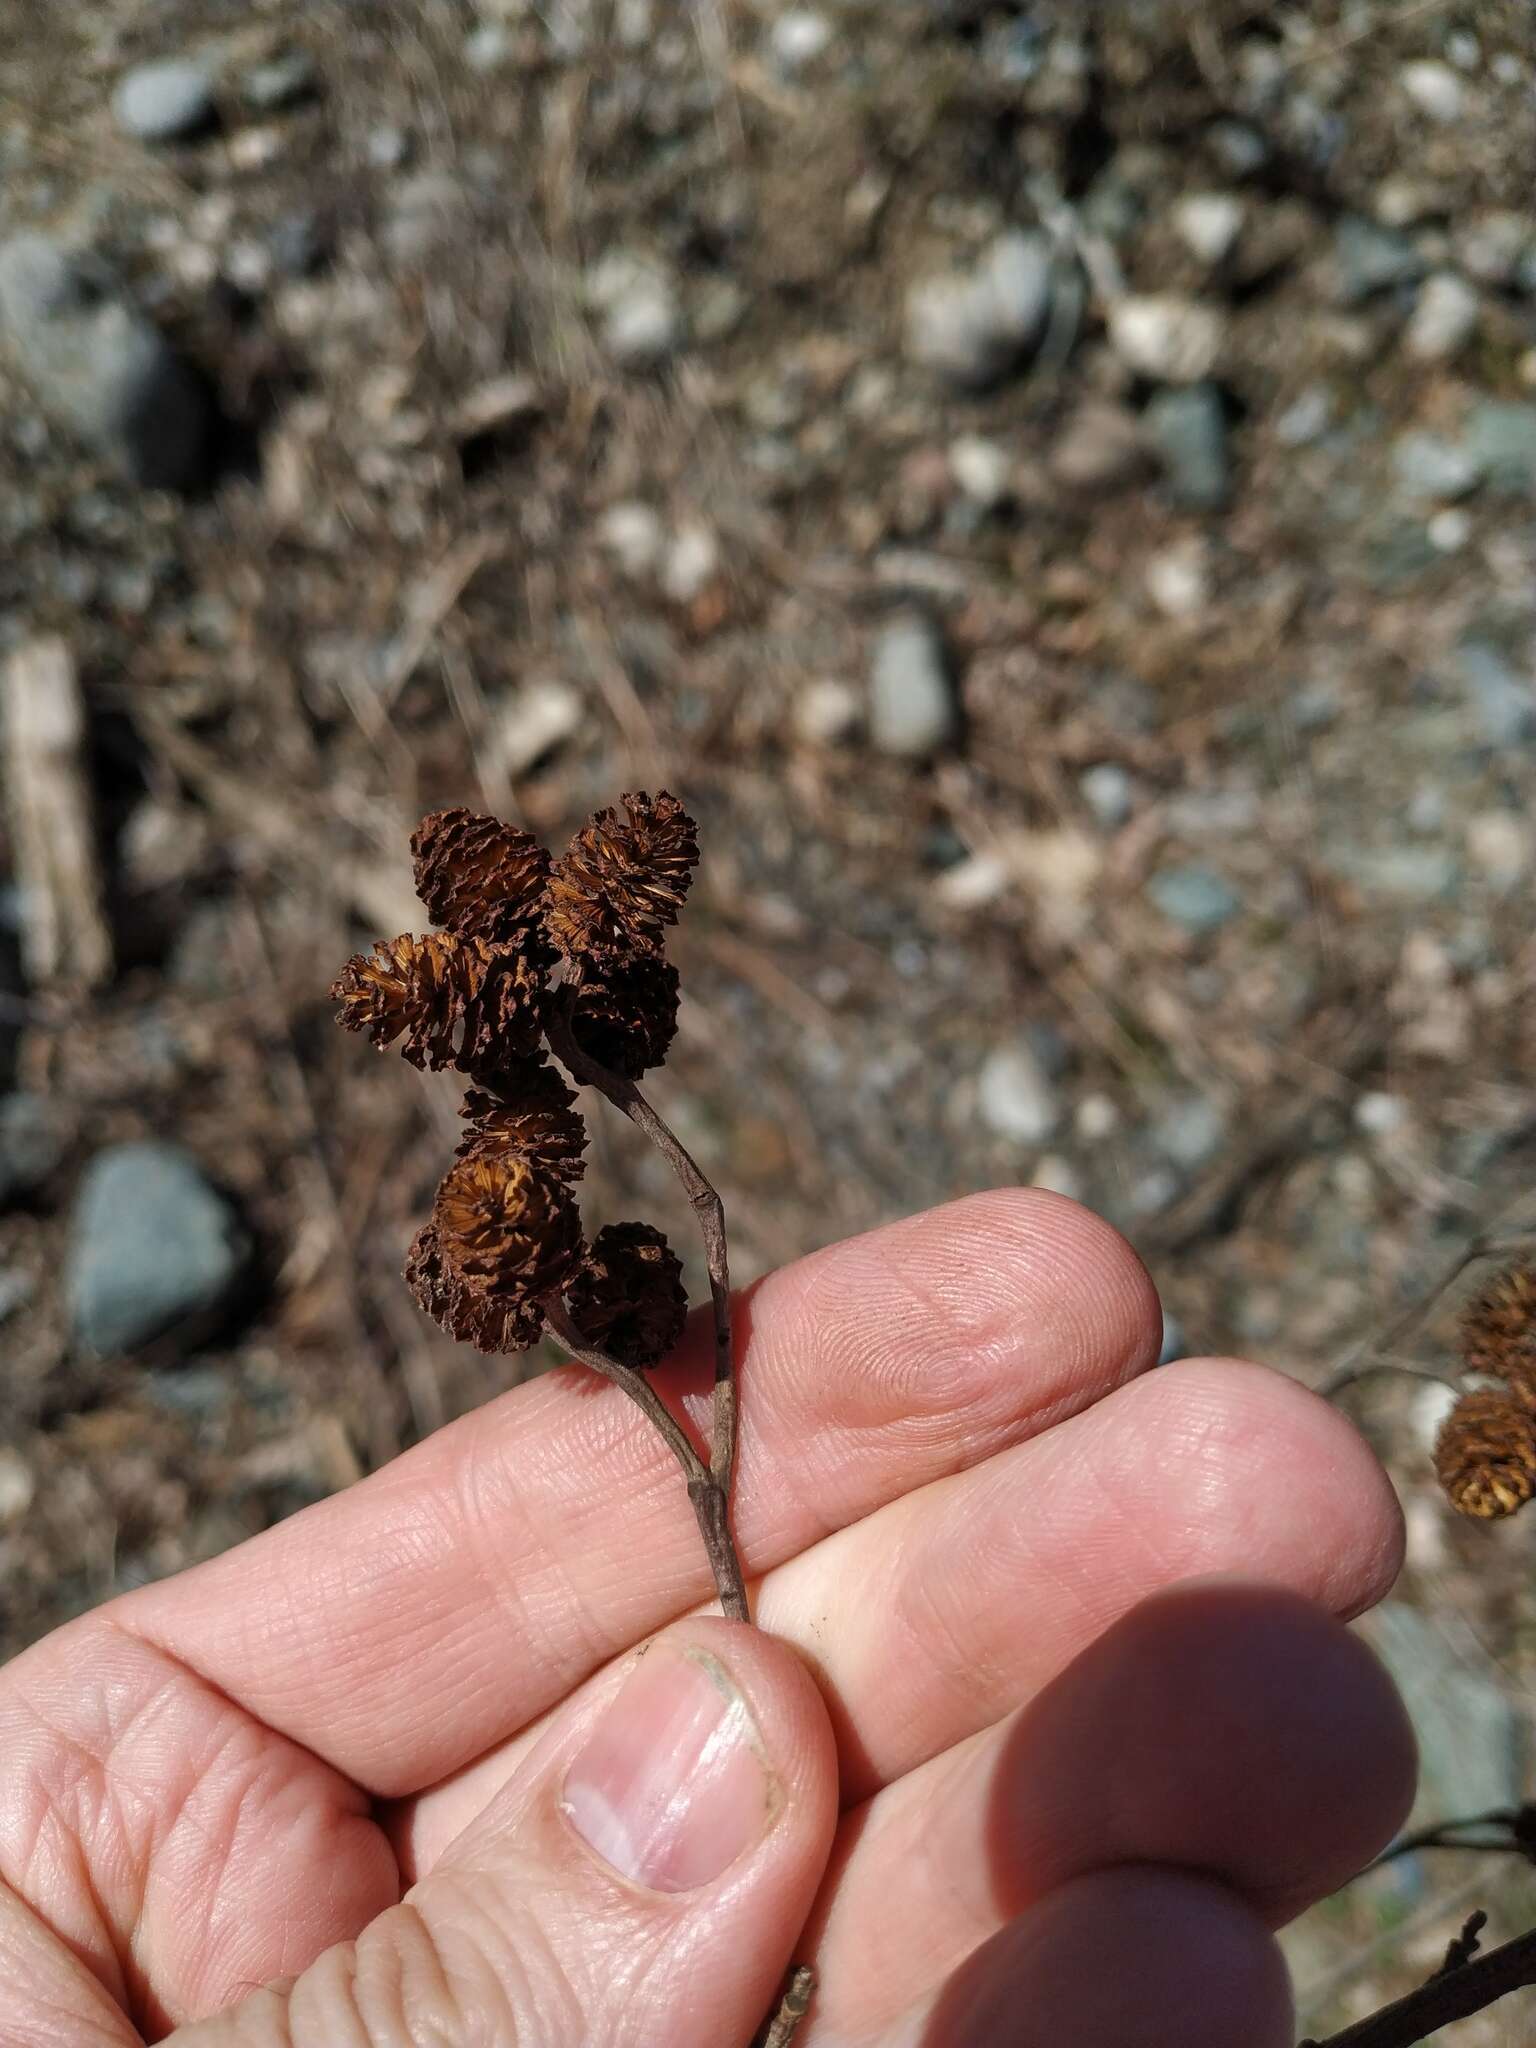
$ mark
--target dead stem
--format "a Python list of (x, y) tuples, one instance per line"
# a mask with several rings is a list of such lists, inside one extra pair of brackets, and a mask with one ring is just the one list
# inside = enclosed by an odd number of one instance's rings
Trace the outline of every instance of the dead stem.
[(728, 1619), (746, 1621), (750, 1619), (743, 1575), (730, 1530), (727, 1496), (681, 1426), (641, 1372), (626, 1367), (606, 1353), (584, 1343), (559, 1296), (546, 1298), (542, 1304), (547, 1330), (573, 1358), (619, 1386), (649, 1419), (681, 1464), (724, 1614)]
[(1436, 1974), (1422, 1987), (1326, 2039), (1302, 2041), (1298, 2048), (1411, 2048), (1446, 2027), (1488, 2007), (1515, 1990), (1536, 1985), (1536, 1931), (1529, 1932), (1482, 1956)]
[(578, 1081), (596, 1089), (649, 1137), (678, 1176), (698, 1219), (709, 1273), (713, 1311), (715, 1362), (710, 1470), (729, 1503), (734, 1474), (738, 1426), (738, 1406), (731, 1321), (728, 1252), (723, 1207), (720, 1197), (685, 1147), (633, 1081), (604, 1068), (581, 1051), (570, 1028), (574, 991), (566, 991), (547, 1022), (546, 1033), (553, 1051)]

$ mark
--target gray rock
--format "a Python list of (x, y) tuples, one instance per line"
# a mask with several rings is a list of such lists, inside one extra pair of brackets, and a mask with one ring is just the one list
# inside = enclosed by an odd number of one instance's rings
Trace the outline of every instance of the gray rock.
[(1397, 437), (1391, 456), (1400, 483), (1408, 497), (1429, 501), (1455, 500), (1473, 491), (1481, 480), (1482, 466), (1466, 448), (1443, 437), (1426, 432), (1410, 431)]
[(1189, 1171), (1194, 1171), (1210, 1163), (1226, 1142), (1228, 1134), (1227, 1118), (1220, 1106), (1208, 1096), (1190, 1095), (1170, 1105), (1156, 1120), (1150, 1133), (1153, 1146), (1175, 1164)]
[(984, 1124), (995, 1135), (1010, 1142), (1028, 1146), (1040, 1145), (1050, 1138), (1061, 1120), (1062, 1105), (1048, 1073), (1028, 1037), (993, 1051), (986, 1059), (977, 1078), (977, 1107)]
[(319, 75), (315, 60), (308, 51), (294, 48), (250, 69), (242, 82), (243, 98), (252, 109), (259, 112), (276, 112), (292, 107), (314, 97), (318, 91)]
[(585, 290), (588, 303), (602, 316), (602, 339), (609, 354), (626, 368), (643, 369), (660, 364), (676, 351), (684, 339), (683, 317), (674, 281), (667, 269), (650, 257), (617, 250), (602, 258), (587, 274)]
[(1367, 897), (1406, 903), (1422, 903), (1448, 899), (1456, 889), (1461, 873), (1454, 855), (1443, 846), (1410, 844), (1383, 848), (1344, 847), (1335, 851), (1330, 865), (1356, 883)]
[(199, 482), (206, 471), (212, 412), (206, 387), (125, 293), (107, 266), (89, 252), (69, 249), (38, 233), (25, 233), (0, 244), (0, 336), (44, 409), (146, 488), (187, 488)]
[(1463, 435), (1470, 454), (1479, 462), (1488, 488), (1503, 495), (1536, 497), (1536, 403), (1484, 398), (1471, 407)]
[(1526, 1744), (1520, 1712), (1506, 1696), (1496, 1669), (1478, 1672), (1478, 1646), (1453, 1618), (1442, 1629), (1405, 1604), (1389, 1601), (1377, 1608), (1362, 1630), (1398, 1685), (1418, 1739), (1420, 1774), (1415, 1816), (1440, 1819), (1513, 1806), (1522, 1798)]
[(982, 254), (972, 271), (929, 277), (914, 284), (907, 298), (905, 344), (908, 357), (962, 389), (975, 389), (991, 384), (1012, 369), (1041, 334), (1050, 307), (1052, 272), (1050, 243), (1042, 234), (1016, 231), (999, 236)]
[(886, 755), (913, 760), (926, 759), (954, 739), (958, 730), (958, 711), (946, 650), (936, 625), (922, 613), (910, 613), (892, 620), (881, 630), (873, 650), (870, 684), (870, 737), (877, 749)]
[(0, 1099), (0, 1206), (31, 1196), (50, 1178), (62, 1162), (68, 1138), (68, 1124), (57, 1106), (46, 1097), (18, 1092)]
[(1335, 235), (1335, 258), (1338, 268), (1340, 297), (1347, 303), (1360, 303), (1380, 293), (1415, 283), (1424, 275), (1425, 262), (1408, 236), (1357, 215), (1347, 215), (1339, 222)]
[(1240, 899), (1228, 883), (1212, 870), (1198, 865), (1168, 867), (1155, 872), (1148, 881), (1147, 890), (1154, 904), (1163, 914), (1193, 933), (1202, 934), (1213, 932), (1228, 922), (1241, 908)]
[(1226, 503), (1230, 490), (1226, 419), (1219, 388), (1206, 381), (1184, 389), (1160, 391), (1151, 401), (1144, 416), (1144, 432), (1162, 462), (1170, 493), (1177, 503), (1199, 510), (1217, 510)]
[(500, 69), (511, 61), (516, 47), (510, 29), (501, 22), (486, 22), (472, 30), (464, 44), (465, 62), (471, 70), (484, 74)]
[(137, 66), (123, 76), (112, 97), (113, 114), (120, 128), (139, 140), (154, 142), (180, 140), (202, 133), (212, 124), (216, 113), (213, 76), (205, 66), (188, 60), (170, 59)]
[(1097, 763), (1085, 771), (1079, 779), (1079, 789), (1098, 822), (1108, 830), (1117, 829), (1129, 817), (1133, 803), (1133, 786), (1130, 776), (1118, 763)]
[(1446, 361), (1461, 352), (1476, 331), (1482, 304), (1474, 287), (1452, 272), (1434, 274), (1424, 281), (1403, 339), (1407, 354), (1420, 361)]
[(1298, 395), (1275, 421), (1275, 435), (1283, 446), (1300, 447), (1313, 444), (1326, 433), (1332, 421), (1333, 403), (1331, 394), (1325, 385), (1312, 385)]
[(244, 1228), (226, 1199), (208, 1184), (195, 1160), (181, 1148), (157, 1141), (118, 1145), (98, 1154), (85, 1172), (73, 1209), (64, 1277), (65, 1298), (72, 1336), (86, 1351), (105, 1356), (131, 1351), (181, 1326), (204, 1327), (225, 1307), (244, 1269), (250, 1249)]
[(274, 226), (269, 237), (268, 250), (272, 264), (279, 274), (294, 278), (310, 277), (324, 264), (330, 252), (330, 239), (326, 224), (317, 212), (306, 210), (287, 215)]
[(472, 206), (469, 193), (460, 180), (445, 172), (423, 171), (401, 181), (392, 196), (389, 211), (380, 231), (388, 255), (401, 266), (415, 266), (427, 262), (442, 248), (466, 234), (472, 225)]
[(1462, 642), (1456, 651), (1455, 661), (1481, 736), (1490, 745), (1502, 747), (1526, 744), (1536, 738), (1536, 673), (1516, 669), (1495, 645), (1475, 639)]
[(366, 144), (368, 160), (375, 168), (386, 170), (396, 169), (404, 165), (411, 153), (411, 139), (405, 130), (394, 124), (383, 124), (371, 131)]
[(1230, 175), (1241, 178), (1252, 175), (1268, 161), (1269, 146), (1263, 134), (1249, 124), (1233, 120), (1215, 122), (1207, 132), (1207, 141), (1218, 161)]
[(1169, 1364), (1189, 1355), (1186, 1333), (1178, 1318), (1164, 1307), (1162, 1319), (1162, 1336), (1159, 1353), (1156, 1363), (1160, 1366)]

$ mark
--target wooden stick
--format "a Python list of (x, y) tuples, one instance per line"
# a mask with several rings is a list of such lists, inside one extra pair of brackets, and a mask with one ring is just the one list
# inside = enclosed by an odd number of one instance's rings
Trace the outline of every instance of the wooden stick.
[(35, 984), (91, 989), (109, 980), (113, 970), (113, 947), (106, 917), (85, 756), (85, 718), (76, 669), (65, 641), (53, 635), (22, 644), (5, 666), (4, 713), (5, 772), (17, 878), (23, 892), (22, 951), (29, 979)]

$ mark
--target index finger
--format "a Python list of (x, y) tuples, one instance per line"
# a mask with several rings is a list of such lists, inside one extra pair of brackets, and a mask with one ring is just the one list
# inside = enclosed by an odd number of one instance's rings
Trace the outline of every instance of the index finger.
[[(508, 1737), (618, 1652), (699, 1602), (711, 1581), (676, 1463), (620, 1391), (570, 1367), (530, 1382), (446, 1428), (367, 1480), (210, 1563), (115, 1603), (112, 1617), (380, 1797), (404, 1795), (434, 1783)], [(733, 1518), (745, 1570), (753, 1576), (914, 1488), (972, 1465), (1081, 1409), (1155, 1360), (1161, 1324), (1157, 1297), (1143, 1267), (1118, 1233), (1076, 1204), (1032, 1189), (971, 1197), (811, 1255), (736, 1300), (742, 1445)], [(655, 1382), (706, 1427), (711, 1362), (699, 1328)]]

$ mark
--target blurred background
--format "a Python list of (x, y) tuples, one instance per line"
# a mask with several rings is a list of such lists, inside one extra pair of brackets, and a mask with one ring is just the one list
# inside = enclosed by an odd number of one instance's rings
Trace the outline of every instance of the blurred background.
[[(673, 788), (701, 821), (704, 867), (673, 947), (685, 988), (682, 1034), (654, 1095), (725, 1194), (740, 1279), (849, 1232), (992, 1183), (1037, 1183), (1091, 1203), (1143, 1251), (1167, 1304), (1165, 1352), (1251, 1352), (1316, 1385), (1420, 1298), (1464, 1245), (1532, 1223), (1536, 661), (1536, 39), (1525, 0), (1269, 5), (959, 0), (4, 0), (0, 37), (0, 756), (7, 803), (0, 922), (0, 1656), (107, 1595), (209, 1555), (361, 1475), (529, 1368), (457, 1350), (418, 1314), (398, 1271), (455, 1138), (455, 1089), (336, 1032), (326, 990), (348, 953), (423, 922), (405, 844), (423, 810), (462, 802), (563, 840), (621, 788)], [(1507, 1804), (1521, 1793), (1533, 1659), (1532, 1527), (1458, 1525), (1427, 1467), (1443, 1391), (1399, 1379), (1348, 1396), (1404, 1494), (1411, 1559), (1392, 1606), (1365, 1626), (1410, 1693), (1426, 1748), (1425, 1818)], [(1536, 1919), (1536, 1886), (1487, 1862), (1417, 1857), (1318, 1910), (1287, 1937), (1311, 2029), (1333, 2027), (1428, 1974), (1467, 1901), (1493, 1908), (1492, 1940)], [(659, 1164), (596, 1116), (588, 1211), (688, 1225)], [(1442, 1364), (1455, 1286), (1393, 1354)], [(1464, 2030), (1469, 2045), (1516, 2039), (1497, 2010)]]

